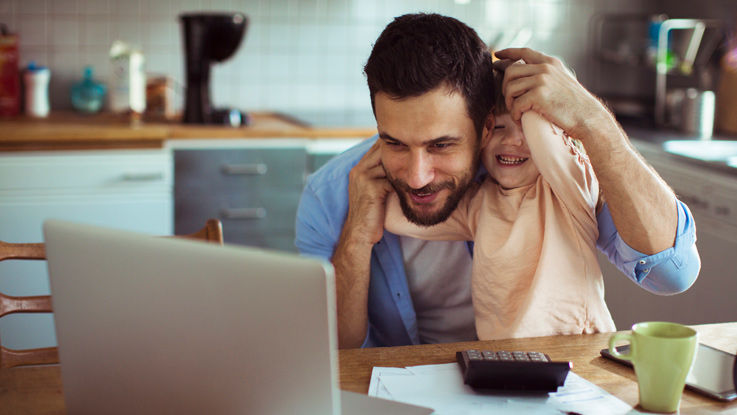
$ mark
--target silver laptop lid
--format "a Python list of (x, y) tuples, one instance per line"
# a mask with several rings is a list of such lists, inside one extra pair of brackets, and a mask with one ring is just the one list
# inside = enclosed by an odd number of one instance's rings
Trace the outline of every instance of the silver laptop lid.
[(275, 414), (300, 413), (321, 414), (340, 413), (337, 373), (333, 275), (331, 264), (292, 255), (171, 238), (161, 238), (59, 221), (47, 221), (44, 226), (52, 295), (67, 412), (75, 414), (97, 413), (116, 414), (204, 413)]

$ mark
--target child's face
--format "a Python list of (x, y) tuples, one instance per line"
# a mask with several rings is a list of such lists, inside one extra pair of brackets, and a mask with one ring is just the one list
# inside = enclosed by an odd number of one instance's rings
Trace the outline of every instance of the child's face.
[(509, 114), (495, 116), (495, 126), (489, 141), (482, 151), (482, 160), (484, 165), (492, 178), (496, 180), (499, 185), (506, 189), (521, 187), (534, 183), (539, 173), (530, 156), (530, 152), (520, 126), (513, 122)]

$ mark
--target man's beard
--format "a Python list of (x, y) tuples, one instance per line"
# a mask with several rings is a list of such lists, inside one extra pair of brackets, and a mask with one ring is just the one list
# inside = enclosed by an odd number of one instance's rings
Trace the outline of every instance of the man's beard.
[(477, 167), (472, 165), (472, 169), (462, 176), (457, 184), (453, 181), (449, 181), (438, 183), (431, 183), (419, 189), (414, 189), (414, 193), (434, 193), (446, 189), (450, 189), (450, 194), (441, 208), (432, 214), (424, 215), (414, 211), (410, 205), (409, 197), (408, 193), (413, 192), (413, 189), (405, 182), (393, 177), (386, 171), (387, 179), (395, 190), (398, 196), (401, 208), (406, 218), (411, 222), (420, 226), (431, 226), (445, 221), (452, 213), (456, 208), (471, 184)]

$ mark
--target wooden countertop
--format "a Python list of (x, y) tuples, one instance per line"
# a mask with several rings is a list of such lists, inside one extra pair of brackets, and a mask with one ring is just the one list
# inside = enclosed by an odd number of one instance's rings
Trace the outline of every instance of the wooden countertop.
[(251, 113), (252, 123), (247, 127), (234, 128), (225, 126), (199, 125), (187, 125), (177, 122), (155, 121), (146, 121), (132, 122), (129, 117), (110, 114), (88, 116), (67, 112), (57, 112), (44, 119), (21, 117), (0, 120), (0, 151), (56, 150), (79, 149), (160, 148), (167, 139), (222, 139), (265, 138), (365, 138), (377, 133), (373, 125), (362, 128), (329, 128), (308, 126), (282, 114), (267, 112)]

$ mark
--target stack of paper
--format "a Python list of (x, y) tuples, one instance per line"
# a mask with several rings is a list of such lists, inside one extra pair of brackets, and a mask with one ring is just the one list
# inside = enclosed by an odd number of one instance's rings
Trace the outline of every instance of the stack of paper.
[(622, 401), (572, 372), (568, 374), (564, 386), (552, 393), (518, 393), (506, 391), (495, 393), (478, 393), (463, 383), (461, 372), (456, 363), (416, 366), (401, 368), (374, 367), (368, 395), (433, 408), (436, 414), (449, 415), (492, 413), (497, 414), (604, 414), (634, 414), (639, 413)]

